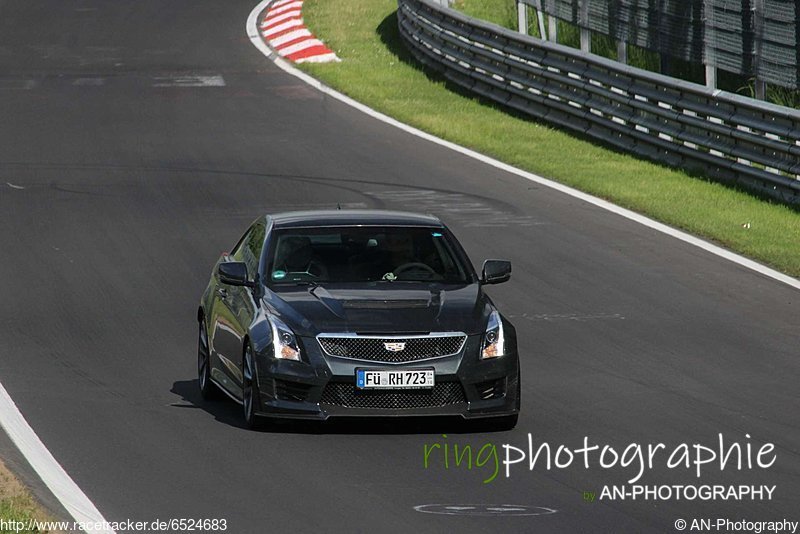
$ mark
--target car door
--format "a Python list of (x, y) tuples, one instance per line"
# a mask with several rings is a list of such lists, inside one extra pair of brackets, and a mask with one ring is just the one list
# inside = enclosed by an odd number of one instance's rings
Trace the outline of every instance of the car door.
[[(212, 377), (233, 394), (237, 396), (240, 381), (239, 372), (239, 360), (241, 356), (241, 333), (242, 328), (234, 311), (235, 305), (231, 304), (242, 288), (220, 282), (217, 268), (214, 268), (214, 290), (212, 297), (209, 326), (211, 330), (209, 334), (212, 357), (216, 361), (212, 369)], [(252, 226), (242, 237), (233, 249), (232, 253), (223, 255), (219, 263), (230, 261), (239, 261), (243, 256), (243, 250), (246, 246), (248, 238), (252, 233)]]
[(206, 313), (206, 325), (208, 329), (208, 335), (210, 359), (210, 372), (213, 379), (227, 390), (231, 390), (234, 383), (229, 377), (232, 375), (229, 369), (230, 363), (229, 358), (224, 349), (226, 342), (226, 337), (231, 329), (231, 321), (227, 308), (223, 303), (223, 299), (227, 298), (228, 286), (219, 282), (218, 265), (223, 262), (228, 261), (228, 253), (224, 253), (213, 269), (212, 280)]
[[(224, 350), (229, 364), (226, 368), (235, 385), (232, 389), (236, 391), (237, 395), (241, 395), (242, 373), (241, 365), (245, 338), (254, 320), (258, 305), (252, 288), (240, 286), (228, 286), (225, 297), (220, 300), (224, 310), (220, 315), (229, 319), (229, 328), (224, 335)], [(248, 276), (252, 281), (257, 277), (260, 257), (263, 246), (265, 233), (265, 225), (262, 220), (253, 225), (246, 235), (241, 245), (230, 257), (230, 261), (244, 262), (247, 266)]]

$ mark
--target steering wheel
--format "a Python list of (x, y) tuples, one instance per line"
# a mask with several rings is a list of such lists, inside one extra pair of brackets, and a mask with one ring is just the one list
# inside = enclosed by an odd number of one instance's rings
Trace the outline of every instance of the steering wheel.
[(401, 265), (394, 269), (393, 273), (398, 276), (402, 273), (406, 271), (423, 271), (429, 274), (434, 276), (437, 274), (435, 270), (428, 265), (424, 263), (418, 262), (410, 262)]

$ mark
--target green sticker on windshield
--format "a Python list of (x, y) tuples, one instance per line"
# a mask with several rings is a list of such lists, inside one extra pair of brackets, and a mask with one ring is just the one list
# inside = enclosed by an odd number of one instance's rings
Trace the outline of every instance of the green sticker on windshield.
[(442, 233), (437, 232), (433, 232), (432, 235), (432, 237), (442, 237)]
[(281, 270), (277, 270), (272, 273), (272, 278), (276, 280), (284, 279), (287, 273)]

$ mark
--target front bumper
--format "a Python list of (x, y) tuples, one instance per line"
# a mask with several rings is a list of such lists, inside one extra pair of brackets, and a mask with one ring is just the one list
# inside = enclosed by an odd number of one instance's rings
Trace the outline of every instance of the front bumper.
[[(323, 352), (315, 338), (301, 338), (305, 362), (280, 360), (261, 354), (257, 360), (257, 373), (260, 398), (258, 413), (263, 416), (321, 420), (336, 417), (460, 416), (465, 419), (472, 419), (513, 415), (519, 412), (519, 367), (515, 344), (507, 345), (508, 353), (501, 357), (489, 360), (478, 360), (481, 335), (468, 337), (460, 352), (455, 355), (400, 364), (390, 364), (331, 356)], [(433, 368), (435, 375), (435, 388), (424, 390), (358, 390), (355, 386), (356, 368), (384, 369)]]

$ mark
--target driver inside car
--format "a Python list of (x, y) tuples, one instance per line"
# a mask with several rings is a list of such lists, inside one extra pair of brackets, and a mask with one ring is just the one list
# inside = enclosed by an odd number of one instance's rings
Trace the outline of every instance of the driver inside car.
[(404, 232), (389, 232), (385, 233), (363, 235), (359, 237), (349, 234), (345, 240), (349, 248), (346, 263), (350, 276), (355, 279), (378, 281), (411, 280), (426, 281), (442, 279), (446, 270), (438, 258), (439, 252), (430, 240), (416, 238)]
[(292, 279), (300, 275), (304, 275), (309, 278), (320, 279), (326, 279), (328, 274), (326, 266), (316, 257), (311, 241), (308, 237), (300, 236), (290, 236), (282, 239), (279, 244), (276, 265)]
[(392, 272), (402, 265), (419, 261), (414, 258), (414, 243), (409, 234), (401, 234), (389, 233), (383, 241), (382, 246), (384, 253), (384, 261), (381, 268), (384, 272), (384, 276), (389, 273), (398, 274)]

